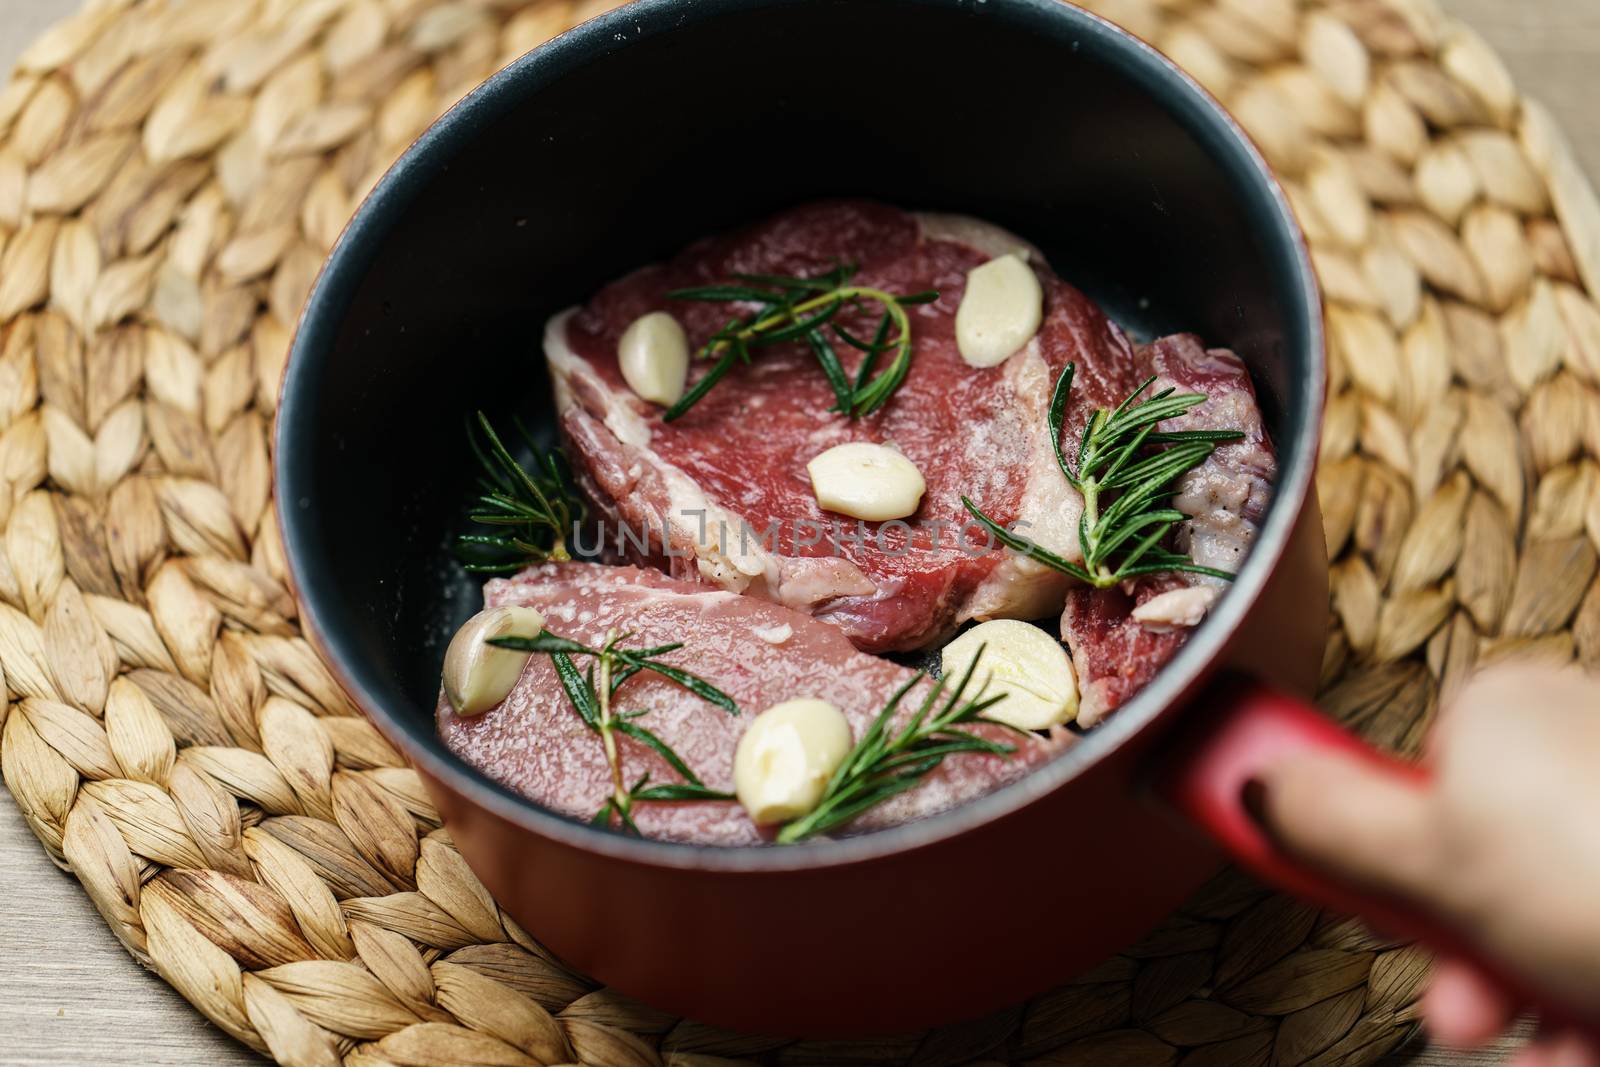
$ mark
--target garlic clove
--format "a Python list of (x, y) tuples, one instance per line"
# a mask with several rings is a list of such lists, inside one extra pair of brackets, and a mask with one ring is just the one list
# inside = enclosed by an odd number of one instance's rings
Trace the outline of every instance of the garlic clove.
[(1043, 291), (1035, 272), (1022, 257), (1013, 253), (992, 259), (968, 272), (965, 291), (955, 319), (958, 349), (964, 361), (972, 366), (982, 368), (997, 366), (1024, 348), (1040, 329), (1043, 311)]
[(924, 479), (917, 467), (899, 451), (888, 446), (863, 442), (851, 442), (828, 449), (810, 461), (807, 468), (818, 504), (824, 509), (867, 521), (883, 521), (911, 516), (917, 509), (926, 488)]
[(521, 675), (531, 653), (497, 647), (487, 643), (493, 638), (507, 637), (534, 638), (543, 631), (544, 619), (540, 612), (530, 607), (504, 606), (485, 610), (469, 619), (452, 639), (444, 659), (443, 686), (447, 699), (458, 714), (469, 717), (481, 714), (505, 700)]
[(1198, 626), (1222, 592), (1217, 586), (1197, 585), (1177, 588), (1157, 595), (1134, 608), (1130, 616), (1146, 628), (1156, 632), (1172, 632)]
[(966, 672), (981, 648), (982, 653), (966, 696), (1005, 694), (1005, 698), (984, 712), (985, 717), (1022, 729), (1037, 730), (1069, 722), (1076, 718), (1079, 700), (1075, 673), (1063, 645), (1039, 627), (1017, 620), (993, 620), (973, 627), (945, 646), (941, 653), (942, 674), (951, 686)]
[(804, 698), (783, 702), (765, 710), (750, 723), (737, 745), (734, 761), (735, 795), (757, 825), (777, 825), (811, 812), (820, 801), (827, 784), (854, 744), (850, 727), (842, 712), (831, 704), (818, 699)]
[(623, 332), (618, 349), (618, 361), (623, 378), (633, 392), (647, 402), (669, 407), (681, 398), (685, 390), (690, 357), (688, 340), (683, 328), (671, 314), (656, 310), (637, 319)]

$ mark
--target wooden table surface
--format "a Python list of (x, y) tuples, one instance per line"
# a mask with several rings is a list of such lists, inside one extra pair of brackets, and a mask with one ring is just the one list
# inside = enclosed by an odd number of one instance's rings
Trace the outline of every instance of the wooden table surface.
[[(0, 1064), (84, 1064), (215, 1065), (219, 1067), (263, 1062), (212, 1026), (158, 978), (141, 970), (123, 951), (72, 878), (52, 866), (6, 795), (0, 798), (0, 994)], [(1600, 176), (1600, 109), (1593, 105), (1600, 83), (1600, 0), (1439, 0), (1446, 9), (1474, 24), (1503, 55), (1526, 93), (1548, 104), (1568, 131), (1591, 174)], [(22, 47), (51, 22), (76, 8), (76, 0), (0, 0), (0, 69), (6, 69)], [(1417, 1049), (1403, 1060), (1414, 1067), (1502, 1062), (1504, 1046), (1478, 1053)]]

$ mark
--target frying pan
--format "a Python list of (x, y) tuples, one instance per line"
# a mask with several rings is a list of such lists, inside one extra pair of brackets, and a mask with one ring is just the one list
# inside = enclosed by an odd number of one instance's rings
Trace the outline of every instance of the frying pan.
[[(1353, 744), (1300, 703), (1317, 680), (1327, 611), (1326, 558), (1312, 487), (1325, 379), (1320, 299), (1302, 235), (1260, 155), (1214, 100), (1156, 52), (1102, 20), (1055, 0), (642, 0), (577, 28), (508, 66), (426, 131), (371, 193), (336, 246), (302, 314), (284, 381), (275, 458), (282, 532), (307, 631), (356, 701), (419, 768), (459, 849), (500, 904), (560, 956), (619, 990), (683, 1015), (726, 1026), (819, 1036), (895, 1031), (982, 1015), (1071, 976), (1139, 936), (1193, 891), (1221, 863), (1221, 846), (1296, 892), (1418, 929), (1399, 905), (1328, 883), (1281, 853), (1247, 814), (1242, 794), (1256, 767), (1285, 750)], [(455, 759), (435, 737), (432, 716), (445, 644), (481, 599), (450, 553), (474, 474), (462, 417), (476, 408), (552, 431), (552, 410), (538, 342), (545, 318), (634, 266), (663, 258), (697, 237), (826, 195), (872, 196), (910, 208), (977, 214), (1023, 235), (1137, 336), (1189, 329), (1239, 352), (1251, 368), (1282, 467), (1274, 504), (1230, 591), (1171, 664), (1111, 720), (1030, 777), (952, 812), (878, 833), (794, 848), (718, 849), (627, 838), (540, 810)]]

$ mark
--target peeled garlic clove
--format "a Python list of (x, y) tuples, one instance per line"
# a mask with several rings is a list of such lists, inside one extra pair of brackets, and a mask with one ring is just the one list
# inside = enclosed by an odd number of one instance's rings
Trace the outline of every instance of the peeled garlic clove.
[(968, 272), (965, 291), (955, 319), (958, 348), (964, 361), (975, 368), (995, 367), (1023, 349), (1039, 330), (1042, 321), (1043, 291), (1035, 273), (1023, 258), (1013, 253), (989, 261)]
[(1069, 722), (1076, 718), (1079, 700), (1075, 672), (1062, 644), (1040, 628), (1018, 620), (996, 620), (980, 624), (960, 635), (942, 649), (942, 675), (951, 687), (965, 674), (982, 647), (982, 654), (965, 695), (966, 699), (1003, 693), (1005, 698), (985, 711), (985, 717), (1023, 729), (1037, 730)]
[(777, 825), (812, 812), (822, 798), (825, 787), (854, 744), (848, 721), (836, 707), (820, 699), (802, 698), (779, 703), (756, 716), (739, 740), (734, 757), (735, 796), (757, 825)]
[(656, 310), (637, 319), (624, 331), (619, 343), (618, 354), (619, 366), (625, 382), (634, 393), (646, 401), (664, 406), (675, 404), (684, 394), (690, 357), (687, 337), (682, 327), (671, 314)]
[(520, 677), (530, 653), (488, 645), (491, 639), (503, 637), (534, 638), (542, 632), (545, 620), (540, 612), (530, 607), (504, 606), (486, 610), (470, 618), (452, 639), (444, 659), (443, 686), (447, 699), (458, 714), (468, 716), (481, 714), (504, 701)]
[(830, 448), (809, 462), (807, 468), (819, 506), (827, 510), (869, 521), (882, 521), (909, 517), (917, 510), (926, 487), (923, 477), (915, 465), (899, 451), (888, 446), (863, 442), (852, 442)]

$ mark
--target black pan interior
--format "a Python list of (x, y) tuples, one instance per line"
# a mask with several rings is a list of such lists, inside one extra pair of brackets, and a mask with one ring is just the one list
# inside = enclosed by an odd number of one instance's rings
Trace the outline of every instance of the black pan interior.
[(419, 739), (429, 738), (442, 651), (453, 629), (479, 606), (478, 583), (460, 570), (449, 551), (474, 480), (463, 420), (474, 408), (550, 430), (550, 407), (539, 342), (544, 320), (622, 272), (671, 253), (697, 237), (817, 196), (871, 196), (912, 208), (963, 212), (994, 220), (1041, 245), (1059, 270), (1140, 335), (1188, 329), (1240, 352), (1250, 364), (1288, 476), (1311, 458), (1297, 429), (1312, 395), (1306, 289), (1292, 230), (1250, 157), (1177, 76), (1092, 19), (1047, 0), (700, 0), (645, 0), (518, 63), (428, 134), (368, 202), (319, 285), (297, 339), (287, 383), (279, 456), (285, 527), (302, 595), (315, 603), (318, 628), (355, 683)]

